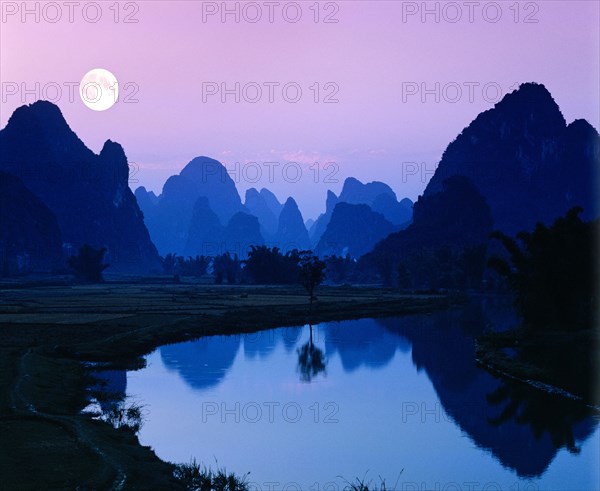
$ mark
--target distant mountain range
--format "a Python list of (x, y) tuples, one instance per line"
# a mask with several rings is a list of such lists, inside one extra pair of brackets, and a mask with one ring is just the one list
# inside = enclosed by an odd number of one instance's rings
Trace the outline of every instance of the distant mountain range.
[(140, 186), (133, 195), (128, 186), (128, 163), (122, 147), (108, 139), (98, 156), (88, 149), (67, 124), (58, 107), (44, 100), (17, 108), (0, 134), (1, 209), (0, 236), (0, 258), (3, 270), (64, 267), (66, 256), (85, 243), (109, 248), (107, 258), (114, 271), (140, 271), (160, 270), (159, 254), (213, 255), (228, 251), (243, 258), (250, 245), (266, 244), (283, 250), (312, 248), (320, 255), (349, 255), (355, 259), (371, 251), (397, 258), (425, 247), (482, 241), (491, 228), (510, 234), (533, 227), (538, 220), (548, 223), (575, 205), (583, 207), (585, 219), (599, 217), (597, 194), (600, 153), (600, 135), (590, 124), (581, 119), (568, 124), (545, 86), (528, 82), (480, 115), (447, 146), (436, 172), (415, 205), (407, 198), (399, 200), (390, 186), (381, 182), (362, 183), (354, 178), (347, 178), (339, 196), (328, 190), (324, 213), (315, 220), (305, 220), (292, 196), (281, 203), (269, 189), (248, 189), (243, 203), (234, 183), (221, 163), (208, 157), (197, 157), (166, 181), (159, 197)]
[[(327, 211), (312, 224), (310, 235), (295, 199), (289, 196), (283, 205), (272, 192), (265, 188), (247, 190), (243, 205), (234, 183), (222, 163), (207, 157), (194, 158), (178, 175), (168, 178), (159, 197), (142, 187), (136, 188), (135, 195), (142, 210), (151, 236), (161, 255), (172, 253), (189, 256), (218, 254), (229, 252), (244, 258), (251, 245), (266, 245), (279, 248), (283, 251), (315, 249), (320, 255), (347, 254), (357, 257), (370, 250), (381, 239), (411, 222), (412, 202), (407, 199), (398, 202), (395, 194), (388, 185), (378, 182), (364, 184), (352, 177), (346, 180), (339, 198), (329, 190), (327, 197)], [(358, 221), (348, 212), (353, 208), (343, 207), (335, 214), (335, 221), (330, 222), (336, 208), (339, 204), (360, 207), (362, 220)], [(377, 216), (373, 221), (371, 215)]]
[[(356, 205), (361, 204), (367, 205), (370, 209), (382, 215), (386, 220), (399, 229), (404, 228), (411, 222), (413, 202), (406, 197), (398, 203), (395, 192), (387, 184), (380, 182), (373, 182), (365, 184), (354, 178), (346, 178), (339, 198), (330, 190), (327, 194), (325, 213), (320, 215), (309, 230), (312, 245), (316, 246), (327, 229), (337, 203), (344, 203)], [(346, 247), (340, 243), (341, 248)], [(347, 224), (352, 227), (351, 223)]]
[[(170, 253), (183, 254), (206, 254), (210, 251), (221, 251), (225, 228), (229, 226), (230, 231), (244, 219), (239, 217), (230, 227), (229, 222), (237, 213), (248, 214), (248, 210), (243, 205), (234, 183), (220, 162), (207, 157), (197, 157), (187, 164), (179, 174), (170, 177), (165, 183), (161, 194), (157, 197), (142, 187), (136, 190), (135, 195), (142, 210), (151, 236), (161, 255)], [(191, 230), (194, 238), (200, 242), (194, 243), (189, 240)]]

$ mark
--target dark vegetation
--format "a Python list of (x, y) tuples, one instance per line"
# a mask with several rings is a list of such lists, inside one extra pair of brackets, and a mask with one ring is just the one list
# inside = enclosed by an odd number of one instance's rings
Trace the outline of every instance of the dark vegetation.
[(211, 261), (209, 257), (201, 256), (191, 257), (185, 258), (171, 253), (162, 258), (161, 259), (162, 267), (165, 274), (195, 277), (201, 277), (207, 274), (207, 271)]
[(224, 253), (213, 257), (199, 256), (186, 258), (173, 254), (169, 254), (162, 258), (163, 271), (167, 274), (179, 277), (186, 276), (198, 278), (208, 276), (217, 284), (245, 284), (286, 285), (301, 284), (306, 288), (309, 295), (313, 296), (314, 288), (324, 281), (326, 264), (313, 255), (311, 251), (299, 251), (295, 249), (284, 253), (277, 247), (272, 248), (262, 245), (251, 245), (246, 260), (240, 260), (237, 254)]
[[(507, 281), (515, 299), (515, 305), (523, 320), (522, 328), (500, 333), (490, 333), (478, 339), (477, 357), (480, 363), (498, 373), (505, 374), (529, 383), (541, 382), (568, 392), (572, 398), (598, 405), (597, 380), (595, 367), (599, 345), (597, 322), (598, 297), (596, 252), (599, 223), (581, 221), (581, 208), (575, 208), (549, 226), (538, 224), (533, 232), (520, 232), (515, 239), (499, 232), (494, 232), (493, 237), (502, 243), (505, 249), (504, 256), (493, 256), (488, 263)], [(522, 409), (532, 418), (541, 408), (528, 405), (530, 401), (523, 401)], [(517, 417), (519, 405), (515, 405), (505, 417)], [(494, 397), (501, 400), (507, 395), (499, 391)], [(513, 388), (516, 394), (524, 392)], [(568, 447), (573, 442), (565, 442)], [(512, 350), (509, 356), (506, 349)]]
[(585, 222), (580, 219), (581, 208), (574, 208), (568, 212), (566, 216), (556, 220), (550, 228), (540, 223), (533, 232), (520, 232), (515, 239), (497, 231), (492, 236), (501, 242), (508, 254), (508, 258), (495, 256), (490, 259), (489, 265), (508, 281), (509, 286), (515, 294), (515, 304), (527, 327), (533, 330), (545, 331), (549, 329), (562, 330), (577, 330), (592, 327), (598, 305), (598, 293), (595, 287), (595, 256), (597, 252), (595, 245), (599, 222)]
[(109, 267), (109, 264), (104, 264), (104, 257), (107, 251), (107, 248), (96, 249), (86, 244), (80, 248), (77, 256), (71, 256), (68, 260), (68, 266), (74, 271), (76, 279), (84, 282), (99, 283), (103, 281), (103, 271)]
[(245, 262), (245, 270), (247, 281), (257, 284), (299, 284), (299, 266), (301, 259), (301, 254), (298, 250), (294, 250), (284, 253), (277, 247), (270, 248), (266, 246), (252, 246), (248, 254), (248, 258)]
[(298, 264), (300, 281), (302, 285), (308, 293), (311, 305), (314, 299), (314, 289), (324, 281), (325, 277), (326, 263), (322, 261), (316, 256), (309, 251), (303, 251), (300, 255), (300, 260)]
[(197, 462), (195, 458), (190, 463), (177, 465), (173, 475), (185, 486), (185, 489), (189, 491), (249, 491), (251, 488), (247, 481), (248, 473), (242, 476), (238, 476), (234, 473), (228, 473), (224, 467), (219, 467), (215, 470)]

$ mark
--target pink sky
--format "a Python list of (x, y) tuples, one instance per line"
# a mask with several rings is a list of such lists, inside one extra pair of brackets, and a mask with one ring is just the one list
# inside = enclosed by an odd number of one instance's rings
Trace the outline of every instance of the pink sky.
[[(470, 23), (468, 2), (426, 2), (429, 9), (439, 8), (439, 23), (431, 13), (423, 21), (419, 13), (402, 18), (415, 7), (421, 9), (423, 2), (361, 1), (320, 2), (320, 22), (314, 23), (314, 1), (298, 2), (303, 16), (296, 24), (286, 20), (297, 13), (291, 2), (279, 2), (270, 24), (266, 2), (255, 2), (237, 24), (232, 14), (222, 23), (219, 14), (203, 18), (203, 9), (221, 8), (222, 2), (172, 1), (120, 2), (119, 22), (115, 22), (114, 2), (100, 2), (102, 17), (95, 23), (86, 21), (81, 9), (92, 2), (80, 2), (70, 23), (68, 5), (57, 1), (62, 18), (51, 24), (58, 11), (44, 2), (25, 2), (31, 10), (39, 3), (40, 23), (30, 13), (22, 23), (21, 12), (9, 15), (21, 2), (2, 2), (3, 15), (0, 34), (0, 79), (3, 88), (0, 106), (0, 127), (4, 127), (13, 110), (24, 103), (24, 93), (8, 94), (6, 88), (13, 82), (35, 90), (35, 84), (78, 82), (89, 69), (99, 67), (112, 71), (119, 81), (122, 96), (133, 93), (124, 84), (138, 84), (137, 103), (119, 102), (106, 112), (95, 112), (85, 107), (78, 97), (71, 103), (66, 87), (57, 103), (74, 131), (96, 153), (109, 138), (122, 144), (130, 161), (139, 167), (131, 187), (142, 185), (159, 193), (166, 178), (178, 171), (196, 155), (214, 156), (233, 171), (239, 161), (238, 188), (242, 196), (247, 187), (270, 187), (283, 202), (289, 194), (296, 198), (306, 219), (323, 210), (326, 188), (339, 192), (344, 179), (352, 175), (364, 181), (381, 180), (391, 185), (399, 197), (418, 198), (447, 144), (481, 111), (491, 107), (496, 99), (495, 86), (507, 93), (517, 83), (534, 81), (546, 84), (569, 121), (585, 117), (598, 129), (600, 100), (600, 9), (597, 1), (551, 1), (529, 2), (478, 2)], [(218, 95), (203, 98), (202, 87), (207, 82), (262, 85), (264, 94), (258, 102), (234, 101), (230, 95), (224, 104)], [(440, 101), (430, 94), (423, 104), (419, 95), (402, 97), (405, 83), (440, 85)], [(286, 102), (280, 88), (290, 82), (303, 89), (299, 103)], [(265, 82), (279, 83), (271, 103)], [(422, 174), (407, 176), (405, 171), (414, 169), (412, 161), (422, 165)], [(264, 18), (255, 24), (246, 20), (260, 8)], [(338, 86), (337, 103), (322, 102)], [(41, 92), (25, 96), (27, 104), (43, 96)], [(88, 20), (96, 14), (93, 5), (85, 10)], [(466, 83), (476, 84), (471, 101)], [(297, 162), (303, 173), (295, 183), (298, 167), (288, 163)], [(463, 18), (451, 23), (459, 7)], [(327, 13), (338, 23), (323, 23)], [(319, 84), (319, 101), (315, 103), (315, 83)], [(489, 22), (499, 11), (503, 16), (495, 23)], [(262, 179), (254, 181), (258, 167), (262, 172)], [(127, 14), (138, 23), (124, 23)], [(319, 162), (320, 173), (316, 176), (314, 162)], [(454, 89), (462, 86), (462, 98)], [(274, 171), (269, 183), (269, 164)], [(487, 95), (481, 89), (489, 83)]]

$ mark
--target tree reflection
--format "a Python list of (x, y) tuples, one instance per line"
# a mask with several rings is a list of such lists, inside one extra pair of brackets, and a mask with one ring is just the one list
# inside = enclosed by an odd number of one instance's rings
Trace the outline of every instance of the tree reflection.
[(595, 412), (579, 402), (542, 391), (533, 389), (525, 384), (513, 381), (505, 381), (500, 386), (486, 397), (489, 404), (499, 406), (504, 405), (500, 414), (496, 417), (488, 419), (489, 423), (495, 426), (499, 426), (512, 421), (518, 424), (529, 426), (535, 438), (540, 441), (547, 433), (555, 448), (565, 448), (570, 452), (576, 454), (580, 452), (581, 448), (577, 443), (581, 436), (577, 434), (586, 428), (592, 429), (595, 425), (592, 417)]
[(313, 342), (312, 323), (308, 326), (310, 327), (309, 341), (302, 346), (297, 350), (298, 358), (298, 368), (300, 375), (300, 380), (309, 383), (320, 373), (325, 373), (326, 367), (326, 359), (323, 350), (315, 346)]
[(514, 350), (513, 361), (517, 363), (537, 367), (537, 379), (560, 387), (575, 395), (572, 399), (563, 395), (552, 394), (545, 390), (537, 390), (524, 383), (505, 379), (498, 388), (485, 396), (489, 404), (502, 407), (501, 413), (496, 417), (489, 420), (490, 424), (499, 426), (512, 420), (518, 424), (529, 426), (535, 438), (539, 440), (547, 433), (556, 449), (565, 448), (572, 453), (580, 453), (580, 447), (576, 442), (580, 439), (578, 433), (584, 428), (592, 429), (595, 424), (592, 418), (596, 412), (575, 397), (594, 404), (599, 403), (594, 398), (593, 390), (595, 373), (592, 367), (593, 353), (593, 343), (582, 343), (581, 340), (566, 339), (560, 343), (555, 340), (537, 341)]
[[(377, 319), (377, 323), (406, 339), (415, 367), (427, 374), (446, 413), (479, 448), (489, 451), (504, 467), (514, 470), (519, 477), (541, 477), (561, 448), (575, 452), (594, 434), (598, 421), (598, 414), (581, 402), (545, 392), (527, 384), (494, 375), (477, 365), (473, 338), (478, 336), (481, 343), (484, 326), (488, 325), (503, 331), (513, 328), (518, 322), (511, 307), (510, 298), (498, 297), (486, 297), (459, 308), (437, 312), (430, 316), (406, 316), (387, 319)], [(532, 339), (505, 340), (500, 331), (489, 347), (491, 353), (496, 348), (513, 359), (509, 362), (521, 371), (519, 378), (539, 381), (562, 389), (580, 397), (590, 405), (600, 405), (594, 390), (598, 383), (597, 372), (594, 368), (598, 344), (592, 332), (541, 334)]]

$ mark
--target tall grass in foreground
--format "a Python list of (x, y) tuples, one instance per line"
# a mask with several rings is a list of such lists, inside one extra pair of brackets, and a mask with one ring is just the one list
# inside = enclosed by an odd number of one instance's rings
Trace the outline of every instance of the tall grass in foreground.
[[(182, 482), (188, 491), (251, 491), (257, 489), (248, 482), (249, 472), (242, 476), (238, 476), (234, 473), (228, 474), (224, 467), (220, 469), (217, 462), (217, 468), (215, 471), (203, 464), (198, 464), (195, 457), (190, 463), (177, 465), (174, 474), (175, 478)], [(365, 483), (366, 475), (363, 479), (356, 478), (351, 482), (343, 478), (346, 484), (341, 491), (395, 491), (395, 485), (392, 489), (387, 487), (385, 479), (379, 477), (380, 481), (379, 486), (373, 486), (371, 481)]]
[[(397, 483), (391, 488), (387, 488), (386, 480), (379, 476), (380, 483), (379, 486), (375, 485), (372, 485), (372, 481), (365, 482), (366, 478), (366, 473), (365, 476), (361, 479), (357, 477), (354, 481), (349, 481), (340, 476), (337, 476), (344, 480), (346, 484), (343, 489), (343, 491), (395, 491)], [(401, 470), (401, 475), (404, 469)]]
[(224, 467), (214, 470), (202, 464), (197, 463), (195, 457), (190, 463), (182, 464), (178, 464), (174, 472), (174, 476), (183, 483), (188, 491), (250, 491), (247, 480), (249, 473), (239, 476), (233, 473), (228, 474)]

